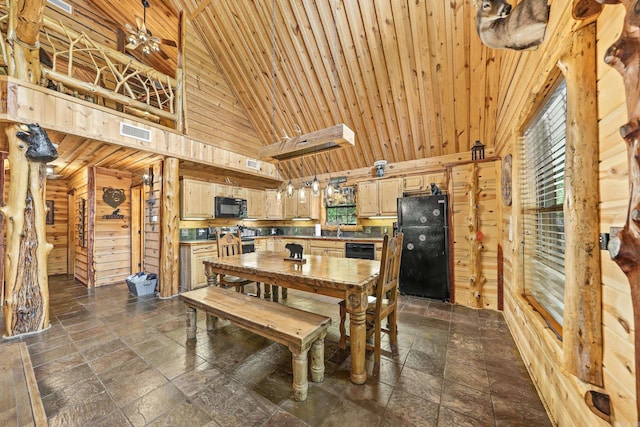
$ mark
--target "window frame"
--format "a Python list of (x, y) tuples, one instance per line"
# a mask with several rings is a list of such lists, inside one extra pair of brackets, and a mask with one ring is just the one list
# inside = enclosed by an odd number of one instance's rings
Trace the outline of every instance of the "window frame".
[[(566, 162), (564, 158), (566, 150), (567, 130), (567, 100), (569, 92), (563, 75), (559, 75), (530, 121), (523, 129), (520, 147), (520, 161), (522, 166), (520, 177), (521, 182), (520, 189), (520, 202), (519, 211), (522, 218), (522, 245), (521, 250), (522, 263), (521, 267), (522, 283), (522, 295), (541, 316), (558, 338), (562, 340), (563, 326), (534, 294), (529, 285), (532, 266), (541, 265), (545, 268), (549, 268), (554, 271), (546, 274), (550, 276), (562, 275), (563, 302), (562, 307), (562, 316), (564, 321), (564, 306), (566, 277), (564, 273), (565, 260), (564, 253), (566, 226), (564, 219), (564, 200), (566, 193), (564, 186), (564, 172), (566, 168)], [(564, 84), (564, 134), (562, 146), (562, 172), (563, 176), (562, 199), (560, 203), (556, 203), (551, 206), (545, 204), (549, 199), (543, 200), (541, 206), (537, 189), (527, 191), (527, 185), (531, 185), (531, 179), (525, 166), (527, 162), (526, 155), (526, 134), (540, 116), (547, 108), (559, 87)], [(562, 272), (550, 265), (555, 259), (545, 264), (546, 258), (538, 257), (529, 252), (539, 249), (539, 242), (540, 226), (536, 225), (535, 229), (527, 226), (527, 217), (531, 218), (535, 217), (536, 224), (539, 224), (538, 220), (539, 214), (546, 214), (550, 212), (560, 212), (562, 219), (562, 243), (563, 247)], [(536, 168), (532, 171), (537, 173), (541, 169), (554, 168), (553, 163), (557, 158), (551, 156), (543, 168)], [(535, 199), (535, 206), (526, 205), (525, 195), (528, 191)], [(553, 180), (544, 180), (545, 184), (553, 183)], [(552, 147), (558, 142), (551, 140)]]

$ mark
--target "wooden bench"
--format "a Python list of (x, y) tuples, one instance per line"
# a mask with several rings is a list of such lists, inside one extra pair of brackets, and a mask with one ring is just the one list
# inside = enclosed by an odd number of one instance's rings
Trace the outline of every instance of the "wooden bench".
[(186, 313), (187, 339), (196, 339), (196, 309), (200, 309), (207, 313), (207, 330), (214, 330), (216, 318), (223, 318), (247, 330), (287, 346), (292, 354), (294, 401), (306, 401), (308, 386), (308, 353), (311, 348), (311, 377), (313, 382), (321, 382), (324, 378), (324, 337), (331, 322), (330, 318), (291, 307), (273, 303), (218, 287), (207, 287), (183, 293), (180, 296), (187, 306)]
[(24, 426), (28, 425), (47, 426), (47, 419), (41, 399), (26, 343), (22, 342), (0, 344), (0, 426)]

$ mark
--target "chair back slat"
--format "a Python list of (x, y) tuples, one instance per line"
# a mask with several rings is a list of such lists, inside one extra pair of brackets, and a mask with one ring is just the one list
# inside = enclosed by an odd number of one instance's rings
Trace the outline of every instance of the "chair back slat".
[(403, 239), (403, 233), (399, 232), (395, 237), (391, 238), (387, 235), (384, 236), (380, 270), (376, 292), (376, 298), (380, 301), (384, 298), (394, 300), (396, 299), (399, 280), (399, 273)]
[(221, 235), (218, 230), (216, 233), (216, 239), (218, 251), (218, 256), (223, 257), (237, 255), (242, 254), (242, 243), (240, 231), (236, 233), (228, 233)]

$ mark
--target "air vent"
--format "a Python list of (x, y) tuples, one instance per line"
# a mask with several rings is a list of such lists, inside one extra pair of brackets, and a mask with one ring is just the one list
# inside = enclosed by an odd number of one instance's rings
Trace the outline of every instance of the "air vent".
[(120, 134), (123, 136), (131, 137), (142, 141), (151, 142), (151, 135), (150, 131), (143, 128), (138, 127), (127, 124), (123, 122), (120, 122)]
[(259, 170), (260, 168), (260, 163), (258, 160), (252, 159), (246, 159), (246, 167), (249, 169)]
[(73, 10), (71, 5), (61, 0), (47, 0), (48, 3), (54, 6), (63, 10), (67, 13), (72, 15)]

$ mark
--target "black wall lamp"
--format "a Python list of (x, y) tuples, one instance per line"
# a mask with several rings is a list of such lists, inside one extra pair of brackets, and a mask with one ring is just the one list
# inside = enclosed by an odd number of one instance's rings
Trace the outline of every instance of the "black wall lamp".
[(485, 145), (483, 144), (478, 140), (476, 140), (474, 144), (471, 148), (472, 160), (481, 160), (485, 159)]

